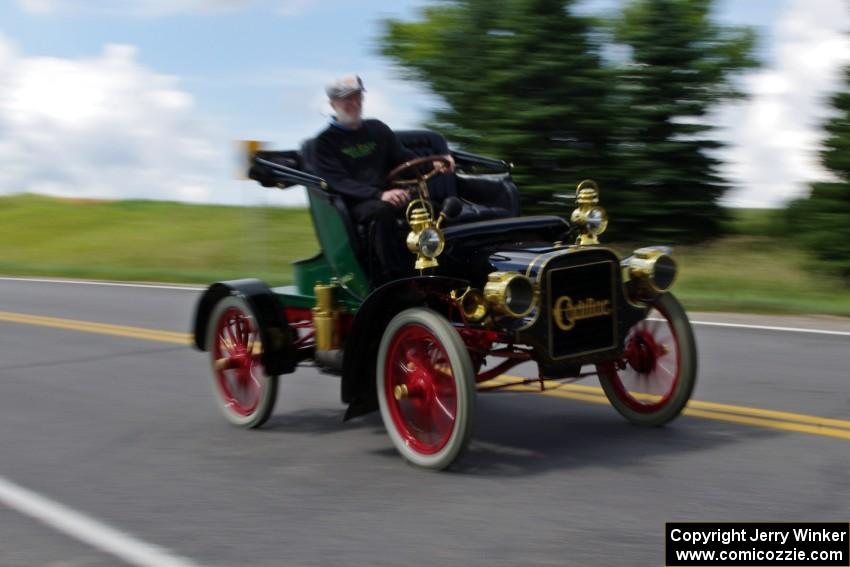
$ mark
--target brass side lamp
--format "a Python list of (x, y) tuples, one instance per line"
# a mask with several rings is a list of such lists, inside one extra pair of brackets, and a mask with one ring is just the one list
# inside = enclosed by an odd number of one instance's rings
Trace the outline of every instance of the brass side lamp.
[(608, 219), (605, 209), (599, 206), (599, 190), (597, 184), (591, 180), (584, 180), (576, 187), (576, 207), (573, 211), (570, 219), (581, 231), (576, 243), (580, 245), (599, 245), (598, 236), (606, 231)]

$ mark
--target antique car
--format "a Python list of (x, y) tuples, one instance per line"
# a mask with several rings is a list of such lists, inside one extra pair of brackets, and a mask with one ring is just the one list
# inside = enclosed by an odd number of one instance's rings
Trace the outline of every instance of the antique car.
[[(450, 149), (441, 135), (422, 130), (398, 132), (399, 141), (421, 158), (402, 164), (388, 175), (393, 186), (409, 186), (413, 196), (398, 234), (410, 251), (410, 275), (384, 283), (376, 266), (367, 227), (354, 224), (342, 197), (312, 168), (313, 144), (310, 140), (298, 151), (269, 151), (254, 143), (247, 144), (249, 177), (270, 188), (305, 187), (321, 252), (313, 257), (294, 262), (294, 284), (275, 288), (253, 278), (212, 284), (198, 302), (194, 323), (194, 346), (210, 355), (215, 396), (228, 422), (244, 428), (258, 428), (269, 418), (276, 400), (279, 376), (296, 372), (302, 362), (341, 376), (341, 396), (347, 419), (378, 410), (395, 449), (410, 462), (432, 470), (446, 468), (461, 455), (472, 433), (477, 393), (505, 387), (504, 373), (519, 364), (538, 369), (523, 381), (544, 388), (596, 374), (611, 405), (631, 423), (660, 427), (679, 415), (692, 394), (696, 378), (697, 356), (691, 326), (681, 305), (670, 292), (677, 271), (668, 247), (643, 247), (624, 258), (598, 242), (609, 220), (599, 203), (599, 189), (591, 180), (579, 183), (569, 220), (556, 216), (519, 216), (519, 193), (506, 162)], [(449, 196), (440, 204), (428, 198), (438, 190)], [(444, 166), (450, 153), (457, 167), (453, 171)]]

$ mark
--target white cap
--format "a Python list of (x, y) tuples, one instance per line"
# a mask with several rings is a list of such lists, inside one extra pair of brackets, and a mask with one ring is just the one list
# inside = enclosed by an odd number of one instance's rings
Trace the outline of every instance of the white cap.
[(356, 92), (365, 92), (365, 88), (362, 81), (359, 76), (351, 74), (339, 77), (335, 79), (326, 86), (326, 90), (327, 96), (331, 99), (337, 99), (344, 98)]

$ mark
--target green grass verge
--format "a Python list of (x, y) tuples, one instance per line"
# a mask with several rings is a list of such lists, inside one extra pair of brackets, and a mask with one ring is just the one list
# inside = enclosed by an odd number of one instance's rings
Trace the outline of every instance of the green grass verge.
[(689, 309), (757, 312), (770, 313), (814, 313), (850, 316), (850, 289), (838, 279), (816, 269), (804, 252), (784, 241), (761, 236), (730, 236), (705, 246), (676, 249), (674, 256), (680, 265), (680, 276), (674, 288), (676, 293)]
[[(63, 200), (27, 195), (0, 198), (0, 273), (15, 275), (34, 275), (145, 281), (204, 283), (220, 279), (257, 277), (276, 285), (291, 281), (290, 261), (312, 255), (319, 250), (307, 210), (299, 209), (227, 207), (140, 201), (101, 202)], [(674, 254), (680, 266), (680, 277), (674, 289), (689, 309), (742, 311), (776, 313), (821, 313), (850, 316), (850, 289), (842, 281), (815, 270), (809, 258), (789, 240), (775, 238), (777, 211), (737, 210), (728, 228), (734, 234), (704, 246), (677, 248)]]
[(111, 202), (62, 200), (29, 195), (0, 197), (0, 273), (132, 280), (204, 283), (220, 279), (255, 276), (276, 284), (291, 280), (290, 260), (310, 256), (319, 249), (307, 212), (301, 209), (188, 205), (164, 202), (134, 201)]

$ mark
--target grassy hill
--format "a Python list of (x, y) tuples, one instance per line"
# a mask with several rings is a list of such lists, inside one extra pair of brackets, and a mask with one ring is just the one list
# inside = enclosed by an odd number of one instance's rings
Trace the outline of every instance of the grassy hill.
[(212, 280), (254, 275), (275, 283), (287, 281), (290, 277), (289, 260), (314, 254), (318, 248), (307, 210), (297, 209), (212, 206), (143, 201), (124, 201), (112, 202), (56, 199), (30, 195), (0, 197), (0, 273), (157, 281), (206, 283)]
[[(34, 275), (148, 281), (207, 283), (221, 278), (258, 277), (275, 285), (290, 281), (289, 261), (314, 255), (318, 247), (307, 210), (298, 209), (211, 206), (142, 201), (112, 202), (56, 199), (29, 195), (0, 197), (0, 273), (8, 275)], [(690, 309), (729, 310), (787, 313), (821, 313), (850, 316), (850, 289), (844, 282), (814, 270), (811, 260), (789, 238), (781, 238), (774, 211), (735, 210), (729, 236), (704, 246), (676, 248), (674, 255), (682, 269), (674, 290)], [(628, 246), (614, 246), (623, 251)]]

